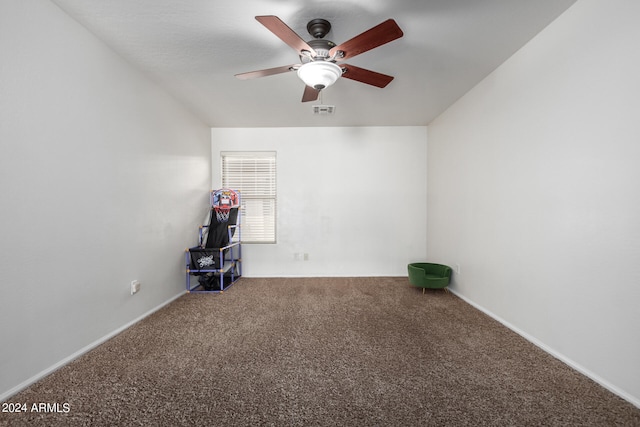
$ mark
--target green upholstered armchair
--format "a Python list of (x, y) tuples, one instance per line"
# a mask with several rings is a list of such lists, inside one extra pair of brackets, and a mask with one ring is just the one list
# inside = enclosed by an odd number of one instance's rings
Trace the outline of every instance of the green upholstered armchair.
[(431, 263), (412, 263), (408, 265), (408, 273), (409, 281), (413, 286), (423, 288), (423, 294), (426, 288), (435, 289), (445, 289), (449, 285), (452, 273), (452, 269), (446, 265)]

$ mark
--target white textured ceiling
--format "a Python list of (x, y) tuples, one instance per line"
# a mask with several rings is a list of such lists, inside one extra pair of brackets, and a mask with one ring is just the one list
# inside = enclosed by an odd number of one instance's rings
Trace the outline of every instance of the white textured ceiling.
[[(571, 5), (576, 0), (330, 0), (51, 0), (129, 61), (165, 88), (212, 127), (378, 126), (426, 125), (520, 48)], [(404, 37), (350, 59), (349, 64), (394, 76), (394, 80), (384, 89), (342, 78), (323, 92), (322, 103), (337, 106), (333, 116), (314, 116), (311, 105), (321, 102), (302, 103), (303, 84), (293, 72), (250, 80), (239, 80), (233, 76), (238, 73), (298, 63), (298, 54), (253, 18), (257, 15), (276, 15), (305, 40), (313, 39), (306, 31), (307, 22), (317, 17), (331, 21), (332, 30), (325, 38), (339, 44), (389, 18), (394, 18), (404, 33)]]

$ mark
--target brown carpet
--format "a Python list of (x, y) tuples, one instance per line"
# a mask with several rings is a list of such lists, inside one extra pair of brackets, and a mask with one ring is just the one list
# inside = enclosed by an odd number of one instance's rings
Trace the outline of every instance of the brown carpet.
[(442, 291), (423, 292), (410, 286), (406, 278), (365, 278), (243, 279), (223, 294), (188, 294), (13, 397), (10, 402), (39, 403), (59, 403), (59, 413), (0, 413), (1, 426), (41, 425), (54, 426), (182, 426), (272, 425), (277, 426), (475, 426), (484, 425), (507, 426), (640, 426), (640, 410), (559, 361), (453, 295)]

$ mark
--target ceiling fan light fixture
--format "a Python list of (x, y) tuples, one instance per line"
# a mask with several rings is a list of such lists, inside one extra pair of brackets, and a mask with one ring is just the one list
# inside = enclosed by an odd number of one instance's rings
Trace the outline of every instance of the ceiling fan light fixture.
[(315, 61), (313, 62), (309, 62), (303, 65), (298, 69), (297, 73), (300, 79), (308, 86), (317, 90), (321, 90), (334, 84), (342, 74), (342, 70), (339, 66), (332, 62), (320, 61)]

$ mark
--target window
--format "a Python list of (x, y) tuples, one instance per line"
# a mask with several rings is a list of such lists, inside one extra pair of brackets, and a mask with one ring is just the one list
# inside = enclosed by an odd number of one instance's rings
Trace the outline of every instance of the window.
[(242, 242), (247, 243), (276, 243), (276, 152), (221, 152), (222, 187), (239, 191), (241, 199), (242, 231)]

